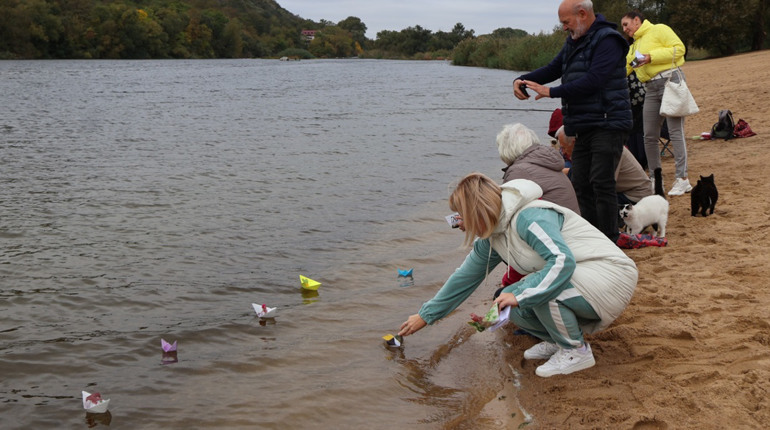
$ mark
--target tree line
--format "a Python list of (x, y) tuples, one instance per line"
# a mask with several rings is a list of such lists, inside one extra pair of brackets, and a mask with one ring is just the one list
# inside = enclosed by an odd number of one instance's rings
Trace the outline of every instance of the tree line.
[[(359, 18), (352, 16), (336, 23), (322, 19), (318, 22), (301, 18), (284, 9), (272, 0), (0, 0), (0, 58), (74, 58), (81, 59), (198, 58), (265, 58), (285, 56), (330, 58), (357, 56), (371, 58), (451, 58), (455, 64), (521, 70), (531, 70), (548, 62), (561, 48), (565, 35), (558, 26), (555, 9), (553, 30), (534, 35), (508, 27), (478, 36), (458, 22), (450, 32), (434, 32), (418, 25), (397, 31), (386, 30), (378, 32), (374, 41), (365, 36), (367, 27)], [(664, 23), (671, 26), (690, 50), (699, 50), (703, 56), (720, 56), (766, 48), (770, 0), (746, 0), (737, 4), (718, 0), (594, 0), (594, 9), (613, 22), (619, 23), (622, 16), (630, 10), (640, 11), (654, 23)], [(313, 39), (302, 37), (302, 30), (316, 30)]]
[[(738, 3), (726, 2), (722, 0), (593, 0), (595, 12), (603, 14), (608, 21), (617, 23), (619, 32), (621, 18), (630, 11), (638, 11), (654, 24), (663, 23), (672, 27), (688, 49), (688, 58), (695, 56), (699, 58), (726, 56), (741, 52), (768, 48), (767, 34), (770, 21), (769, 0), (747, 0)], [(524, 71), (536, 69), (548, 63), (560, 51), (566, 35), (557, 24), (551, 32), (532, 35), (509, 29), (499, 29), (489, 35), (464, 40), (454, 49), (452, 56), (454, 64)]]
[(0, 58), (83, 58), (108, 59), (163, 58), (220, 58), (267, 57), (288, 48), (305, 46), (300, 31), (307, 26), (318, 26), (313, 21), (305, 20), (290, 13), (271, 0), (150, 0), (144, 1), (122, 0), (0, 0)]

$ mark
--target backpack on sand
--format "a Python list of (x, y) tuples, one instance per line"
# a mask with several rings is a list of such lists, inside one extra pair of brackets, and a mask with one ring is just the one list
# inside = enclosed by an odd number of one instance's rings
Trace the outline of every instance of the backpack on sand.
[(725, 140), (731, 139), (734, 135), (735, 124), (731, 110), (720, 110), (717, 123), (712, 126), (711, 135), (711, 139), (721, 138)]

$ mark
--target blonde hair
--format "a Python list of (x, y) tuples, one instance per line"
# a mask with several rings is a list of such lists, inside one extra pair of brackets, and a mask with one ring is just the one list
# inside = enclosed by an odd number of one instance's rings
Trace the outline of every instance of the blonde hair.
[(510, 165), (525, 152), (526, 149), (536, 144), (540, 144), (540, 140), (535, 132), (519, 122), (514, 124), (509, 124), (504, 126), (502, 131), (498, 133), (496, 141), (501, 159), (506, 165)]
[(450, 209), (457, 212), (462, 216), (465, 229), (465, 245), (470, 245), (475, 237), (488, 238), (492, 233), (498, 223), (502, 206), (501, 189), (492, 179), (480, 173), (471, 173), (460, 180), (449, 198)]

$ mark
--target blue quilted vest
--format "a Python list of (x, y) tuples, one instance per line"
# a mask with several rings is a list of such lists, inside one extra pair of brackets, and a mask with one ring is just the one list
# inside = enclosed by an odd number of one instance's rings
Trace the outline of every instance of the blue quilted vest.
[[(573, 135), (577, 132), (595, 128), (614, 130), (630, 130), (633, 124), (625, 63), (625, 56), (621, 56), (618, 60), (617, 66), (613, 71), (605, 85), (598, 91), (589, 96), (574, 97), (569, 99), (562, 98), (563, 121), (567, 135)], [(627, 44), (620, 34), (612, 28), (609, 24), (596, 26), (576, 43), (567, 42), (563, 51), (562, 64), (562, 84), (581, 78), (589, 70), (594, 50), (598, 42), (606, 37), (615, 37)]]

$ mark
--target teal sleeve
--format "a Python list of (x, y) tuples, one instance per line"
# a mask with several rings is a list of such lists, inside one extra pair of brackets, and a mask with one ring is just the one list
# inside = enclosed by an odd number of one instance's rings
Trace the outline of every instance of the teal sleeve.
[(522, 309), (546, 303), (554, 299), (564, 290), (571, 287), (570, 281), (576, 265), (574, 256), (565, 241), (561, 233), (564, 218), (562, 214), (552, 209), (546, 208), (529, 208), (521, 211), (516, 221), (517, 234), (545, 260), (545, 264), (542, 269), (527, 276), (520, 281), (505, 288), (503, 292), (513, 293)]
[(476, 239), (472, 249), (462, 264), (449, 278), (433, 298), (425, 302), (418, 313), (425, 322), (431, 324), (447, 315), (468, 298), (483, 281), (488, 273), (501, 262), (501, 258), (491, 247), (488, 239)]

